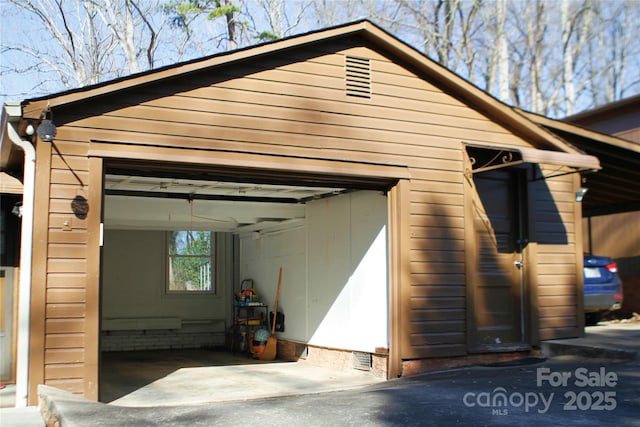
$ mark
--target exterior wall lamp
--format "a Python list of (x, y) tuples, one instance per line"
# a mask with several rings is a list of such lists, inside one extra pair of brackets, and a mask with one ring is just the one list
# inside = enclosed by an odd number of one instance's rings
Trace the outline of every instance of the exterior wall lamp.
[(44, 117), (42, 121), (36, 130), (37, 135), (42, 141), (47, 142), (53, 142), (55, 138), (57, 133), (56, 126), (52, 123), (53, 113), (48, 106), (47, 109), (44, 113)]
[(11, 213), (19, 218), (22, 218), (23, 213), (23, 209), (22, 202), (17, 202), (14, 206), (11, 211)]
[(36, 131), (38, 136), (42, 141), (47, 142), (53, 142), (57, 132), (56, 127), (50, 119), (43, 119)]
[(589, 189), (585, 187), (581, 187), (575, 194), (575, 201), (578, 202), (582, 202), (584, 197), (588, 190)]

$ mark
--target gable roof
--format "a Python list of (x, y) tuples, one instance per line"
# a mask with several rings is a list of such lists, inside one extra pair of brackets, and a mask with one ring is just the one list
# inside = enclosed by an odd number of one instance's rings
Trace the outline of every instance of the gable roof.
[(582, 154), (579, 150), (563, 141), (552, 133), (535, 124), (519, 113), (461, 77), (437, 63), (368, 20), (363, 20), (232, 51), (177, 64), (98, 84), (43, 97), (26, 100), (22, 103), (22, 116), (26, 118), (39, 119), (49, 107), (53, 108), (88, 100), (94, 97), (110, 94), (150, 83), (157, 83), (165, 80), (259, 56), (308, 45), (342, 38), (361, 37), (376, 47), (385, 51), (420, 73), (427, 76), (444, 90), (451, 94), (532, 143), (537, 147), (577, 154)]

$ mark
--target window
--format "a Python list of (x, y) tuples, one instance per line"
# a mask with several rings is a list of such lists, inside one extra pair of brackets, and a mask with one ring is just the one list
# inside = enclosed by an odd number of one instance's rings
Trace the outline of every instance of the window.
[(215, 233), (204, 231), (180, 230), (168, 232), (168, 270), (167, 291), (172, 292), (215, 292), (215, 252), (216, 244)]

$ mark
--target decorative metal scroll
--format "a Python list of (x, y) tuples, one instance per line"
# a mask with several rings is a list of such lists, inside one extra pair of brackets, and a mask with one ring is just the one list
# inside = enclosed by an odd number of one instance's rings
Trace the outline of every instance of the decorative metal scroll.
[(472, 168), (472, 173), (476, 173), (517, 165), (523, 163), (522, 156), (516, 151), (512, 151), (508, 150), (476, 147), (468, 146), (467, 150)]

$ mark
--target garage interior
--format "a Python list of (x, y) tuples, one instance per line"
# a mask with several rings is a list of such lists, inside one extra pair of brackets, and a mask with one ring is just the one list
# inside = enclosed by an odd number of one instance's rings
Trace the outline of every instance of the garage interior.
[[(247, 283), (252, 284), (260, 302), (266, 305), (269, 313), (273, 310), (279, 269), (284, 271), (277, 309), (284, 314), (284, 330), (277, 333), (279, 341), (293, 343), (298, 352), (292, 356), (308, 357), (309, 348), (339, 349), (353, 360), (337, 360), (328, 367), (366, 371), (371, 369), (371, 354), (388, 347), (387, 190), (395, 184), (384, 179), (308, 175), (228, 168), (177, 167), (173, 165), (113, 163), (105, 166), (103, 214), (104, 221), (101, 291), (101, 352), (100, 401), (110, 401), (182, 367), (201, 367), (210, 361), (212, 366), (254, 363), (248, 345), (240, 346), (234, 333), (237, 295)], [(171, 232), (211, 232), (213, 262), (211, 272), (210, 290), (170, 290), (168, 286)], [(149, 374), (141, 374), (139, 361), (143, 354)]]

